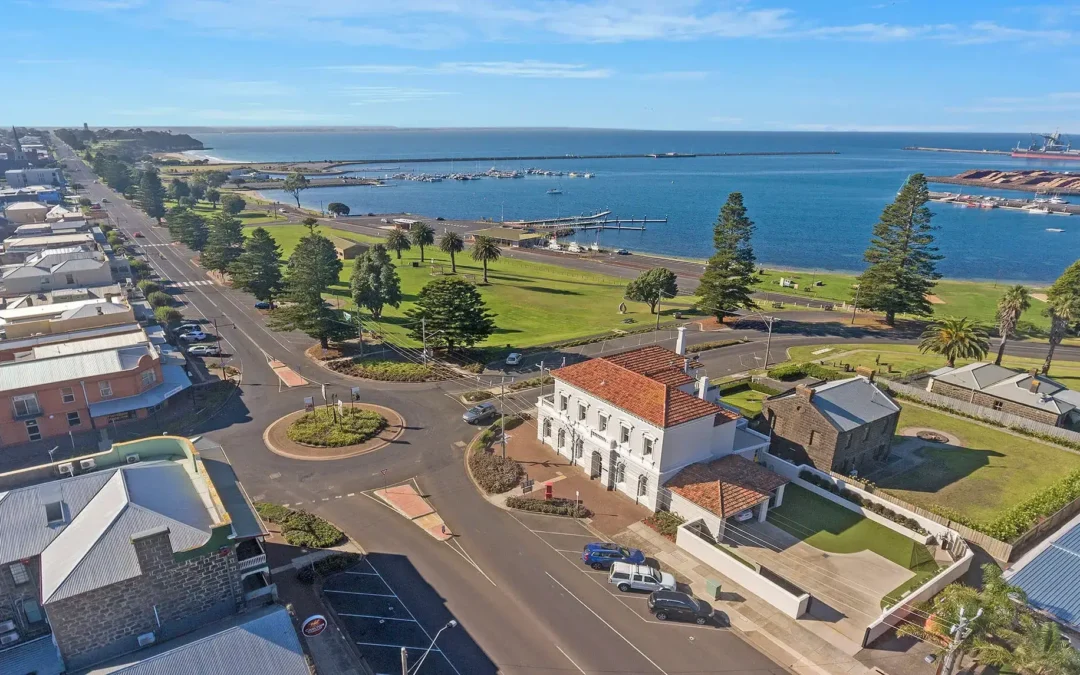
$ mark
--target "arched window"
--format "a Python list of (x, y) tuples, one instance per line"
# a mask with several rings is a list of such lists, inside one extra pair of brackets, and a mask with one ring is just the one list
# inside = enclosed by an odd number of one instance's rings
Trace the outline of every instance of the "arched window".
[(550, 438), (551, 434), (551, 421), (549, 418), (545, 418), (543, 425), (543, 438)]
[(583, 454), (583, 440), (579, 438), (575, 443), (575, 457), (581, 458)]
[(619, 462), (616, 466), (616, 471), (615, 482), (621, 484), (625, 483), (625, 472), (626, 466), (624, 462)]
[(559, 448), (561, 449), (565, 447), (565, 429), (560, 428), (558, 432), (558, 439), (557, 443)]
[(646, 475), (640, 475), (638, 481), (638, 496), (644, 496), (647, 494), (648, 480)]

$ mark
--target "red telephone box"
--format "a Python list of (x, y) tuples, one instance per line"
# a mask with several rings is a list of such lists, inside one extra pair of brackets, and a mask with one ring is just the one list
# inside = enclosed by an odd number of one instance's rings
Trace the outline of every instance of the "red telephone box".
[(549, 500), (553, 499), (553, 483), (548, 480), (545, 484), (545, 499)]

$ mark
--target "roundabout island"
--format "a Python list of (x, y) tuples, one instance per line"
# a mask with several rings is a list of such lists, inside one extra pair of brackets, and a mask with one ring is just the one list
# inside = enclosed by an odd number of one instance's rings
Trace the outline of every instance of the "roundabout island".
[(337, 409), (327, 406), (316, 407), (313, 411), (297, 411), (284, 416), (273, 422), (262, 435), (267, 448), (276, 454), (294, 459), (317, 461), (348, 458), (376, 451), (397, 440), (404, 431), (405, 419), (393, 409), (367, 403), (354, 403)]

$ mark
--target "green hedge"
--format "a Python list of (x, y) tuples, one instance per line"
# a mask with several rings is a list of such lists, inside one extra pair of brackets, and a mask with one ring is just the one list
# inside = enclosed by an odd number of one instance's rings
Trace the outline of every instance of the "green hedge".
[(345, 539), (344, 533), (328, 522), (319, 517), (304, 511), (290, 509), (276, 504), (265, 502), (257, 502), (253, 505), (262, 518), (281, 527), (282, 535), (290, 545), (312, 548), (328, 548), (342, 543)]
[(873, 513), (880, 515), (909, 529), (919, 534), (925, 535), (929, 532), (916, 520), (894, 511), (875, 500), (865, 499), (859, 494), (835, 483), (834, 481), (805, 469), (799, 473), (799, 478), (820, 488), (828, 491)]
[(580, 518), (590, 517), (591, 513), (588, 509), (572, 500), (563, 498), (554, 498), (550, 500), (513, 496), (506, 499), (506, 505), (510, 508), (532, 512)]
[(155, 291), (148, 294), (146, 300), (154, 307), (162, 307), (169, 306), (172, 302), (172, 296), (161, 291)]
[(436, 372), (431, 366), (421, 364), (388, 360), (373, 360), (357, 358), (350, 361), (331, 363), (330, 367), (336, 371), (363, 378), (382, 381), (405, 382), (422, 382), (438, 379)]
[(511, 391), (517, 391), (550, 384), (554, 383), (554, 378), (550, 376), (544, 376), (542, 379), (540, 376), (523, 380), (517, 381), (508, 386), (507, 389)]
[(685, 523), (685, 519), (675, 513), (668, 511), (658, 511), (642, 520), (645, 524), (656, 531), (663, 536), (673, 541), (676, 536), (678, 527)]
[(791, 381), (810, 377), (827, 381), (842, 379), (844, 375), (833, 370), (816, 363), (787, 363), (768, 370), (766, 375), (773, 379), (783, 381)]
[(705, 342), (687, 346), (685, 351), (688, 353), (696, 353), (724, 347), (739, 344), (743, 344), (749, 341), (743, 339), (737, 340), (725, 340)]
[(489, 494), (500, 494), (508, 491), (517, 485), (523, 474), (523, 470), (516, 461), (487, 450), (485, 445), (472, 452), (469, 458), (469, 465), (473, 476), (479, 485)]
[(1070, 473), (1053, 485), (1037, 493), (1006, 511), (996, 519), (980, 527), (968, 524), (973, 528), (1002, 541), (1011, 542), (1035, 525), (1040, 520), (1056, 512), (1080, 496), (1080, 469)]
[(362, 560), (362, 555), (344, 552), (332, 554), (298, 570), (297, 575), (298, 580), (307, 584), (313, 583), (316, 577), (325, 577), (347, 569), (357, 564)]
[(305, 414), (291, 424), (287, 430), (287, 437), (297, 443), (322, 447), (340, 447), (359, 444), (371, 439), (386, 428), (387, 420), (381, 415), (372, 411), (348, 407), (344, 407), (339, 411), (318, 406), (314, 411)]

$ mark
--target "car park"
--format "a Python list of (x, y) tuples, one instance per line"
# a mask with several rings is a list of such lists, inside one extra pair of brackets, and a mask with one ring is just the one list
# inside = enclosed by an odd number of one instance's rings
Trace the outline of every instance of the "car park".
[(613, 562), (611, 567), (608, 579), (609, 583), (616, 585), (620, 591), (625, 592), (636, 590), (652, 592), (662, 590), (676, 591), (676, 582), (674, 576), (670, 573), (661, 571), (648, 565), (638, 564), (638, 565), (620, 562)]
[(202, 344), (190, 346), (187, 351), (190, 355), (203, 356), (219, 356), (221, 353), (220, 347), (216, 345)]
[(600, 542), (592, 542), (584, 546), (581, 558), (582, 562), (597, 570), (608, 569), (614, 562), (622, 562), (634, 564), (641, 564), (645, 562), (645, 557), (642, 551), (612, 543)]
[(467, 410), (462, 417), (465, 422), (470, 424), (477, 423), (495, 416), (497, 409), (494, 403), (490, 402), (483, 402)]
[(179, 335), (179, 339), (188, 342), (199, 342), (208, 339), (209, 336), (201, 330), (196, 330)]
[(505, 364), (509, 366), (515, 366), (520, 364), (522, 359), (522, 354), (515, 352), (508, 355), (505, 360)]
[(707, 603), (682, 592), (662, 590), (653, 592), (648, 599), (648, 610), (660, 621), (671, 619), (686, 621), (691, 621), (699, 625), (704, 625), (709, 622), (713, 614), (713, 608)]

